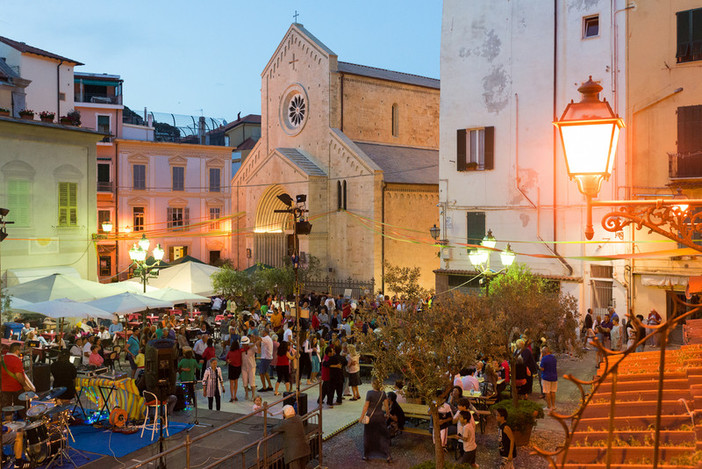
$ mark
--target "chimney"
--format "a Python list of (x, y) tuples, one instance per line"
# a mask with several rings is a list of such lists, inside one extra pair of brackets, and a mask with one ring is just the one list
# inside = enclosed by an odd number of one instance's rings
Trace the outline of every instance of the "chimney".
[(199, 143), (202, 145), (206, 144), (205, 143), (205, 117), (200, 115), (199, 120)]
[(146, 121), (148, 127), (153, 127), (153, 114), (148, 112)]

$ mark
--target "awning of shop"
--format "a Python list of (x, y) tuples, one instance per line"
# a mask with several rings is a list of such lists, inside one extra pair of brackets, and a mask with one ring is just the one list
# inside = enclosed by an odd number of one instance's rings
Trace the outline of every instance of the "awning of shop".
[(115, 86), (115, 87), (120, 85), (121, 81), (107, 80), (97, 80), (85, 79), (75, 78), (75, 83), (80, 83), (81, 81), (84, 85), (107, 86)]
[(641, 280), (642, 286), (666, 287), (670, 287), (679, 286), (684, 287), (688, 285), (688, 276), (668, 275), (641, 275)]

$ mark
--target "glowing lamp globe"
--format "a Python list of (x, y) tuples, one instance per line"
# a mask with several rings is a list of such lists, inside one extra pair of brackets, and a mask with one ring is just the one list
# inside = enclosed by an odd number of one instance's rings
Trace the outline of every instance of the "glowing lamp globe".
[(163, 259), (164, 255), (164, 251), (158, 243), (155, 248), (154, 248), (152, 252), (153, 256), (156, 261), (160, 261)]
[(600, 189), (602, 181), (609, 178), (612, 172), (620, 128), (625, 127), (622, 119), (615, 115), (606, 100), (599, 101), (599, 93), (603, 88), (597, 83), (590, 76), (588, 81), (582, 84), (578, 90), (582, 95), (581, 101), (577, 103), (571, 101), (567, 106), (563, 114), (559, 120), (553, 123), (559, 130), (569, 177), (576, 180), (580, 191), (589, 198), (596, 197)]
[(139, 247), (144, 251), (148, 251), (150, 245), (150, 241), (146, 238), (145, 234), (143, 234), (141, 239), (138, 242)]
[(138, 244), (139, 243), (135, 243), (131, 249), (129, 251), (129, 255), (131, 260), (138, 262), (144, 262), (146, 258), (146, 250), (142, 249)]
[(494, 249), (497, 243), (496, 239), (493, 235), (492, 231), (490, 230), (489, 229), (487, 234), (483, 239), (481, 243), (482, 246), (492, 249)]
[(500, 257), (502, 264), (506, 267), (508, 267), (512, 265), (514, 261), (516, 256), (515, 253), (511, 250), (511, 246), (512, 245), (508, 244), (506, 249), (500, 253)]
[(111, 222), (107, 221), (105, 223), (104, 221), (101, 225), (103, 232), (108, 233), (112, 231), (113, 226)]

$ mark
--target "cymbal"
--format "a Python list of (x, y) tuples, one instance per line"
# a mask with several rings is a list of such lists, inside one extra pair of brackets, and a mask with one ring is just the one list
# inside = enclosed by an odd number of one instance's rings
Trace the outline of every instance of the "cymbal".
[(35, 399), (39, 396), (34, 392), (30, 391), (26, 391), (28, 392), (24, 392), (19, 395), (19, 400), (25, 401)]
[(26, 407), (22, 406), (17, 405), (13, 406), (8, 406), (1, 408), (2, 412), (15, 412), (23, 410)]
[(68, 410), (72, 408), (73, 404), (65, 404), (67, 405), (60, 406), (56, 406), (51, 408), (47, 411), (46, 415), (51, 416), (56, 415), (54, 414), (60, 413), (66, 410)]
[(47, 399), (55, 399), (59, 397), (65, 393), (67, 389), (66, 387), (57, 387), (52, 389), (49, 393), (47, 397)]
[(45, 414), (48, 408), (46, 405), (42, 404), (37, 404), (39, 405), (32, 406), (26, 413), (28, 417), (32, 418), (39, 417)]

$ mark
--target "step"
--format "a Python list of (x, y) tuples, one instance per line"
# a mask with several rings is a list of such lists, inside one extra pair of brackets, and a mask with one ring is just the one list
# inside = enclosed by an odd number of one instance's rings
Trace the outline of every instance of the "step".
[[(659, 434), (660, 442), (666, 446), (683, 446), (694, 447), (697, 439), (695, 431), (688, 430), (684, 431), (676, 430), (661, 430)], [(652, 429), (643, 431), (615, 430), (613, 433), (614, 437), (627, 443), (634, 441), (638, 443), (630, 446), (644, 446), (653, 445), (653, 440), (656, 432)], [(606, 446), (606, 442), (608, 438), (608, 431), (603, 430), (601, 431), (594, 431), (576, 432), (573, 436), (572, 442), (576, 445), (581, 446)], [(604, 442), (601, 444), (595, 444), (595, 443)]]
[[(644, 373), (620, 374), (617, 377), (618, 383), (632, 381), (658, 381), (659, 377), (658, 371), (651, 371)], [(688, 374), (684, 371), (675, 371), (677, 372), (666, 371), (663, 376), (666, 381), (671, 381), (688, 380)], [(608, 375), (604, 381), (606, 383), (612, 381), (612, 376)]]
[[(564, 469), (607, 469), (606, 464), (578, 464), (568, 463), (557, 467)], [(609, 469), (651, 469), (651, 464), (612, 464)], [(695, 469), (696, 466), (690, 465), (673, 465), (662, 463), (658, 465), (658, 469)]]
[[(640, 461), (644, 460), (653, 461), (654, 446), (625, 446), (623, 447), (612, 447), (611, 451), (612, 455), (611, 462), (621, 464), (627, 461)], [(566, 458), (567, 463), (589, 464), (596, 463), (601, 463), (606, 461), (607, 447), (575, 447), (571, 446), (568, 450)], [(659, 448), (659, 456), (660, 460), (664, 461), (679, 457), (692, 455), (695, 451), (695, 447), (689, 447), (663, 446)]]
[[(621, 430), (643, 430), (655, 428), (656, 420), (655, 413), (648, 415), (644, 415), (621, 417), (615, 417), (614, 421), (615, 427)], [(678, 430), (682, 427), (692, 429), (692, 420), (688, 414), (681, 415), (661, 415), (661, 429)], [(577, 432), (602, 431), (606, 431), (609, 426), (609, 417), (600, 417), (598, 418), (585, 418), (580, 421), (577, 428)]]
[[(617, 402), (614, 408), (614, 417), (622, 417), (642, 415), (655, 415), (657, 412), (657, 401), (635, 401), (631, 402)], [(610, 408), (610, 403), (589, 403), (582, 413), (582, 418), (600, 418), (609, 416)], [(688, 415), (685, 406), (680, 402), (676, 400), (663, 400), (661, 410), (662, 414), (669, 415)]]
[[(658, 388), (658, 379), (654, 380), (628, 380), (624, 381), (620, 380), (617, 381), (617, 392), (644, 391)], [(690, 385), (688, 379), (665, 379), (663, 382), (663, 392), (677, 390), (690, 390)], [(599, 385), (596, 393), (598, 394), (611, 392), (611, 381), (607, 381)]]
[[(649, 387), (648, 389), (631, 391), (617, 390), (616, 396), (617, 402), (624, 401), (657, 401), (658, 390), (654, 388), (653, 389)], [(691, 392), (687, 389), (664, 389), (664, 399), (669, 400), (677, 400), (681, 398), (685, 399), (689, 401), (692, 400)], [(609, 402), (611, 398), (611, 393), (598, 391), (593, 397), (592, 401), (604, 401)], [(702, 408), (702, 406), (696, 406), (696, 408)]]

